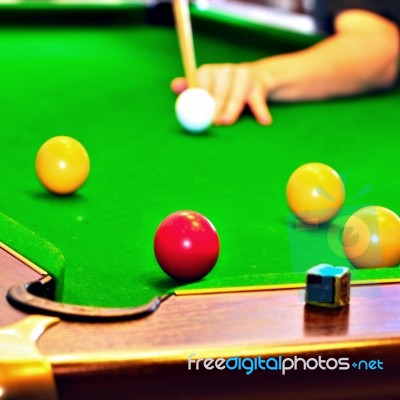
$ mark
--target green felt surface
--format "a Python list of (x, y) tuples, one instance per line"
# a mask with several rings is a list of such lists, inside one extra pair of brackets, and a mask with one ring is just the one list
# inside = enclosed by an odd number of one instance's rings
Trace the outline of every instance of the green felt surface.
[[(204, 280), (187, 287), (206, 288), (304, 282), (304, 270), (321, 263), (350, 266), (340, 246), (340, 231), (347, 216), (362, 206), (372, 204), (383, 205), (400, 214), (399, 162), (400, 90), (358, 98), (305, 104), (271, 104), (275, 123), (270, 127), (259, 127), (249, 114), (232, 127), (214, 127), (205, 135), (192, 137), (181, 130), (174, 116), (174, 96), (169, 89), (170, 79), (183, 73), (174, 29), (137, 23), (132, 25), (82, 26), (10, 26), (0, 28), (1, 89), (0, 94), (1, 136), (0, 159), (0, 236), (0, 240), (19, 251), (55, 276), (58, 286), (59, 300), (87, 305), (130, 306), (146, 303), (152, 297), (182, 286), (165, 276), (157, 265), (152, 247), (155, 230), (163, 218), (175, 210), (190, 209), (203, 213), (215, 224), (221, 238), (221, 254), (216, 268)], [(301, 226), (291, 215), (286, 205), (285, 187), (292, 170), (306, 162), (324, 162), (335, 168), (345, 180), (347, 198), (343, 210), (332, 223), (319, 229)], [(90, 153), (92, 168), (88, 183), (74, 196), (57, 197), (47, 193), (36, 179), (34, 167), (35, 154), (43, 141), (57, 135), (70, 135), (81, 141)], [(307, 44), (303, 38), (293, 45), (291, 34), (278, 40), (272, 30), (273, 44), (268, 44), (268, 28), (260, 32), (261, 40), (241, 45), (222, 31), (210, 33), (199, 27), (195, 34), (198, 63), (246, 61)], [(400, 278), (399, 268), (353, 271), (353, 279)], [(246, 26), (235, 27), (242, 37), (246, 38)]]

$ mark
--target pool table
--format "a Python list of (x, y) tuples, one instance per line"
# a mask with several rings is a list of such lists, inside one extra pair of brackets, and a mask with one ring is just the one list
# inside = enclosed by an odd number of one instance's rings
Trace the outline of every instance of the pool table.
[[(310, 103), (271, 103), (274, 124), (261, 128), (247, 111), (233, 127), (212, 127), (202, 136), (184, 133), (174, 116), (175, 95), (168, 89), (171, 79), (182, 74), (178, 44), (167, 8), (127, 4), (117, 6), (46, 6), (30, 4), (2, 7), (0, 35), (1, 84), (0, 99), (2, 114), (0, 204), (0, 288), (3, 332), (18, 331), (21, 325), (42, 326), (43, 335), (37, 340), (41, 361), (50, 367), (50, 380), (59, 398), (196, 398), (349, 399), (397, 399), (400, 395), (397, 369), (400, 352), (400, 268), (354, 269), (344, 255), (340, 237), (345, 222), (353, 212), (366, 205), (381, 205), (400, 213), (399, 157), (400, 87), (359, 97)], [(321, 37), (270, 27), (208, 10), (193, 9), (193, 23), (197, 63), (241, 62), (283, 52), (296, 51), (317, 42)], [(221, 239), (221, 253), (215, 269), (199, 282), (184, 284), (167, 277), (158, 266), (153, 253), (153, 236), (161, 220), (176, 210), (195, 210), (207, 216), (214, 224)], [(290, 175), (298, 166), (310, 162), (323, 162), (338, 170), (346, 187), (346, 203), (334, 220), (320, 227), (307, 226), (296, 220), (287, 207), (284, 188)], [(57, 134), (75, 137), (86, 147), (92, 163), (89, 179), (76, 194), (57, 197), (45, 191), (35, 176), (34, 160), (41, 143)], [(251, 372), (188, 367), (190, 358), (262, 357), (347, 358), (354, 364), (348, 370), (312, 370)], [(321, 263), (351, 267), (353, 287), (350, 306), (337, 310), (326, 310), (304, 306), (305, 270)], [(362, 361), (375, 362), (375, 368), (365, 367)]]

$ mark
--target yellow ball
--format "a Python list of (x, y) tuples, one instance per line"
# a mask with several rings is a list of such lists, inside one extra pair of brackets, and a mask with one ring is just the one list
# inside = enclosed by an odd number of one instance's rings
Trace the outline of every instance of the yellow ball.
[(89, 174), (90, 168), (90, 164), (89, 157), (85, 149), (80, 142), (70, 137), (64, 136), (57, 136), (48, 140), (40, 147), (36, 159), (36, 169), (37, 175), (44, 187), (55, 194), (64, 195), (71, 194), (80, 188), (85, 182)]
[(387, 208), (376, 206), (369, 206), (359, 210), (348, 219), (344, 227), (343, 236), (343, 244), (345, 253), (351, 262), (355, 267), (364, 268), (393, 267), (400, 264), (400, 219), (396, 214)]
[(322, 224), (332, 219), (339, 211), (344, 203), (345, 191), (343, 183), (338, 173), (333, 169), (325, 164), (317, 163), (310, 163), (301, 166), (293, 172), (289, 179), (286, 190), (287, 200), (290, 208), (299, 219), (308, 224), (315, 225)]

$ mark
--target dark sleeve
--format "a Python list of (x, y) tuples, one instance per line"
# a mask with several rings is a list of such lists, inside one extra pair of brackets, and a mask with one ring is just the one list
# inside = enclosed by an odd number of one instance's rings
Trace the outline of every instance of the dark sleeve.
[(328, 33), (333, 33), (333, 23), (336, 15), (343, 11), (351, 9), (360, 9), (373, 12), (390, 20), (400, 26), (400, 0), (310, 0), (306, 0), (305, 4), (315, 19), (319, 30)]

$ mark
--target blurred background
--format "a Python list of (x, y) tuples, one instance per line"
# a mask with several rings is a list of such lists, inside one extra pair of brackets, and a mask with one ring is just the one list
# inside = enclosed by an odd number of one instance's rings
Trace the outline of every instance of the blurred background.
[(304, 12), (303, 1), (304, 0), (237, 0), (239, 1), (247, 3), (253, 3), (265, 5), (271, 7), (289, 11), (293, 12), (297, 12), (301, 13)]
[(316, 0), (192, 0), (197, 8), (205, 10), (207, 9), (233, 15), (237, 17), (263, 24), (275, 26), (308, 34), (312, 34), (318, 31), (316, 23), (310, 15), (311, 10), (314, 8)]

